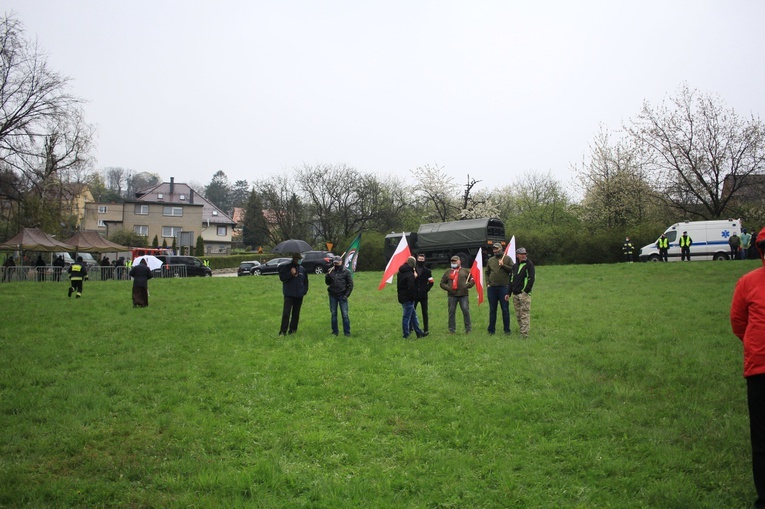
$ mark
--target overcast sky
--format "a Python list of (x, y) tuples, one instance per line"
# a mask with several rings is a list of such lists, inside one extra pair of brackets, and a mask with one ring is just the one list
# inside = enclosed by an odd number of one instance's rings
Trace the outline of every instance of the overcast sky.
[(482, 181), (478, 189), (505, 186), (527, 171), (550, 173), (566, 185), (573, 179), (572, 165), (582, 161), (600, 124), (615, 129), (639, 112), (644, 100), (656, 104), (676, 93), (683, 82), (698, 90), (717, 94), (741, 115), (765, 115), (764, 0), (526, 1), (311, 0), (289, 1), (229, 0), (204, 1), (2, 0), (2, 11), (15, 14), (45, 51), (52, 68), (72, 78), (71, 92), (86, 100), (86, 119), (97, 127), (96, 168), (117, 167), (153, 172), (168, 180), (208, 184), (215, 172), (222, 169), (232, 181), (265, 178), (305, 164), (348, 164), (363, 172), (409, 178), (411, 169), (428, 164), (441, 166), (461, 185), (470, 176)]

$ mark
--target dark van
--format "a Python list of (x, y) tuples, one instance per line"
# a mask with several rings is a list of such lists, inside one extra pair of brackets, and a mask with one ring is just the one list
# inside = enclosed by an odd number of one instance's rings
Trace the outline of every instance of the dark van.
[(160, 271), (162, 277), (190, 277), (194, 276), (207, 277), (212, 277), (212, 270), (208, 267), (198, 258), (191, 256), (159, 255), (156, 257), (164, 263)]

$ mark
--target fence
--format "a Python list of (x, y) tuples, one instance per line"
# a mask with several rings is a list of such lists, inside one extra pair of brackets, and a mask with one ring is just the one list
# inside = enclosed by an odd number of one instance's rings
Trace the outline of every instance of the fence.
[[(49, 266), (44, 267), (26, 266), (16, 266), (12, 267), (2, 267), (2, 282), (52, 282), (69, 281), (69, 275), (66, 268)], [(125, 280), (129, 280), (129, 267), (99, 266), (87, 267), (88, 281)], [(154, 270), (151, 274), (156, 278), (179, 277), (187, 277), (187, 267), (183, 265), (165, 265), (160, 269)]]

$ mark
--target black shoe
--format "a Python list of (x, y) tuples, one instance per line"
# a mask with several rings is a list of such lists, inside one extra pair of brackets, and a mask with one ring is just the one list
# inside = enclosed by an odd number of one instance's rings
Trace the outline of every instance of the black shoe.
[(68, 297), (72, 297), (71, 296), (73, 292), (73, 288), (71, 286), (68, 290)]

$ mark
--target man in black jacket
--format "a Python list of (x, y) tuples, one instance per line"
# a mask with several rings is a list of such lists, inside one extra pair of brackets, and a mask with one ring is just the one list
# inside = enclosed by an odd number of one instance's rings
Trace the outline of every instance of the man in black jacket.
[(415, 313), (419, 303), (421, 307), (422, 317), (423, 333), (428, 334), (429, 330), (428, 311), (428, 293), (434, 285), (434, 281), (431, 270), (425, 266), (425, 256), (422, 252), (417, 255), (416, 268), (416, 276), (415, 281), (417, 292), (417, 296), (414, 302)]
[(134, 307), (148, 307), (148, 280), (153, 277), (152, 272), (149, 268), (145, 259), (141, 259), (140, 263), (132, 267), (128, 276), (133, 278), (132, 298)]
[(423, 337), (427, 335), (420, 329), (414, 306), (414, 302), (417, 297), (416, 281), (416, 272), (414, 271), (415, 261), (414, 257), (410, 256), (407, 260), (399, 269), (397, 276), (397, 290), (398, 300), (402, 305), (403, 314), (402, 321), (403, 336), (405, 339), (409, 337), (411, 329), (413, 328), (418, 338)]
[(293, 334), (297, 331), (303, 298), (307, 294), (309, 282), (306, 271), (302, 266), (302, 254), (296, 253), (289, 264), (284, 264), (279, 267), (279, 277), (283, 284), (283, 289), (284, 301), (281, 325), (279, 335)]
[(337, 309), (339, 304), (342, 317), (343, 327), (345, 336), (351, 336), (348, 308), (348, 299), (353, 289), (353, 279), (350, 272), (344, 268), (341, 256), (335, 256), (333, 260), (333, 267), (329, 270), (325, 276), (325, 281), (329, 297), (329, 303), (331, 315), (331, 325), (333, 334), (337, 336), (339, 332), (337, 316)]

